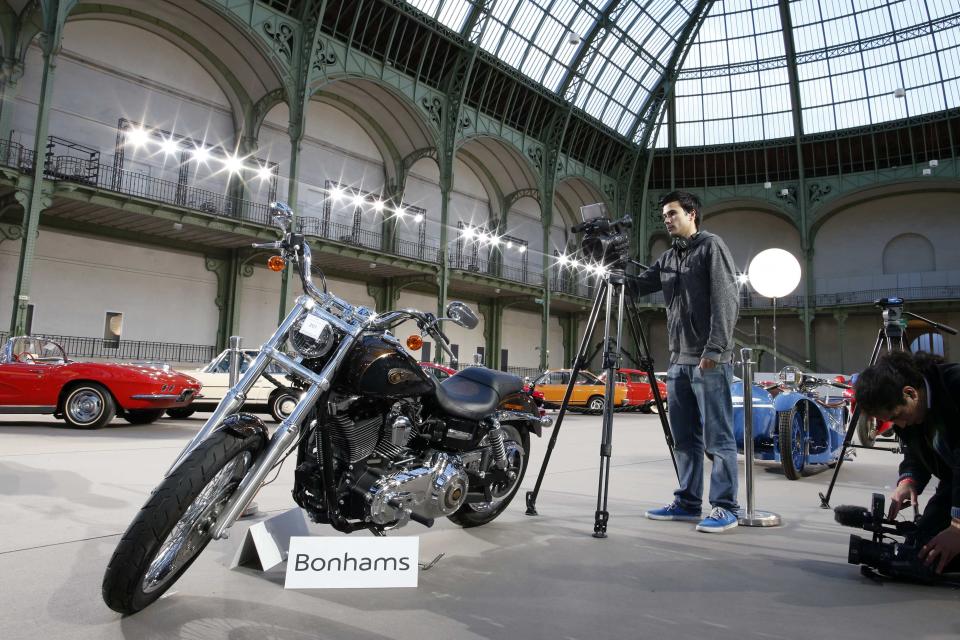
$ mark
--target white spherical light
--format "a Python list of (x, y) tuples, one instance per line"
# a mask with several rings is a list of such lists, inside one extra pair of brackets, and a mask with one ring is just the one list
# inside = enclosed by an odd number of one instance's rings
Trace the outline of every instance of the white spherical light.
[(748, 272), (749, 281), (754, 290), (765, 297), (776, 298), (781, 298), (791, 293), (799, 284), (801, 277), (801, 268), (799, 262), (791, 253), (779, 248), (771, 248), (763, 251), (755, 256), (749, 265)]

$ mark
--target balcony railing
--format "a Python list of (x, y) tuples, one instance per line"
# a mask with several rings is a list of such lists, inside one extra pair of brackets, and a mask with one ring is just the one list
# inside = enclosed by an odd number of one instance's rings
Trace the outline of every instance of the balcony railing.
[[(213, 345), (202, 345), (133, 340), (112, 341), (89, 337), (66, 336), (51, 334), (32, 334), (33, 336), (50, 340), (62, 346), (68, 357), (72, 359), (94, 358), (101, 359), (112, 359), (130, 361), (151, 361), (169, 363), (207, 363), (218, 353)], [(9, 336), (7, 332), (0, 332), (0, 343), (5, 343)]]
[(480, 255), (473, 255), (469, 252), (457, 252), (455, 247), (451, 247), (451, 257), (450, 264), (451, 268), (490, 276), (519, 283), (528, 284), (539, 287), (543, 286), (543, 274), (528, 267), (504, 264), (500, 264), (498, 276), (496, 264), (487, 257)]

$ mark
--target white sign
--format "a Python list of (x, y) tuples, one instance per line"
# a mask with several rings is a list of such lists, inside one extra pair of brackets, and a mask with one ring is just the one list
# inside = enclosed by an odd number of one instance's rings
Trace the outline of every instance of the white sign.
[(285, 586), (290, 589), (323, 588), (367, 588), (416, 587), (418, 583), (419, 537), (370, 537), (366, 538), (344, 537), (292, 537), (290, 541)]
[(315, 340), (319, 339), (324, 329), (327, 327), (328, 323), (323, 319), (315, 315), (308, 315), (302, 323), (298, 332)]

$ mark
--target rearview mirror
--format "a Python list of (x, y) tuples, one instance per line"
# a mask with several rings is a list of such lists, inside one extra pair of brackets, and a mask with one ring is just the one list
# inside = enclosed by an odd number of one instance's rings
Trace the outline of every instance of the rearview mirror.
[(288, 233), (293, 217), (293, 210), (285, 203), (277, 201), (270, 204), (270, 210), (273, 224), (280, 227), (284, 233)]
[(478, 325), (479, 321), (477, 317), (474, 313), (465, 303), (458, 301), (454, 301), (449, 303), (446, 309), (446, 316), (459, 325), (469, 329), (473, 329)]

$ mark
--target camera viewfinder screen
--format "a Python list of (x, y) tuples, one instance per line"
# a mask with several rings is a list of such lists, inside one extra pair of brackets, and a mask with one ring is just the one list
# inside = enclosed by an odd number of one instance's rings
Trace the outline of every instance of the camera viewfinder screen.
[(580, 210), (582, 221), (586, 222), (592, 220), (607, 217), (606, 205), (602, 202), (581, 206)]

